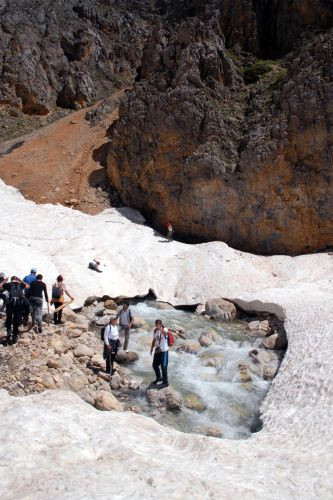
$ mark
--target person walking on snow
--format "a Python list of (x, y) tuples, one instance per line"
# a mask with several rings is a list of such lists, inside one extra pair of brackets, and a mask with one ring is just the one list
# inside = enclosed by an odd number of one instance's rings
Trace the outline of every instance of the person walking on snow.
[(16, 343), (19, 331), (19, 327), (22, 323), (23, 312), (26, 305), (29, 305), (23, 290), (29, 286), (15, 276), (11, 276), (11, 283), (7, 283), (8, 278), (5, 278), (0, 285), (0, 293), (3, 289), (7, 293), (6, 308), (6, 322), (5, 322), (7, 333), (7, 341), (9, 342)]
[(28, 275), (23, 278), (23, 282), (29, 285), (37, 279), (36, 276), (37, 272), (36, 268), (32, 268), (29, 275)]
[[(52, 295), (51, 304), (53, 304), (56, 309), (60, 307), (64, 304), (65, 300), (65, 293), (72, 301), (74, 298), (69, 292), (66, 287), (65, 283), (63, 281), (63, 276), (59, 275), (56, 280), (52, 287)], [(54, 313), (54, 324), (65, 324), (61, 321), (63, 309), (60, 310)]]
[[(152, 384), (155, 385), (161, 382), (163, 383), (157, 388), (161, 389), (169, 386), (168, 379), (168, 353), (169, 349), (168, 336), (168, 329), (164, 327), (161, 320), (155, 320), (155, 328), (153, 334), (153, 338), (151, 347), (150, 352), (151, 356), (155, 348), (152, 366), (155, 372), (156, 378)], [(162, 375), (161, 376), (160, 366), (162, 371)]]
[(38, 325), (38, 332), (42, 334), (42, 319), (43, 297), (43, 292), (46, 302), (50, 302), (49, 301), (46, 285), (43, 281), (43, 276), (40, 274), (38, 274), (35, 281), (32, 282), (30, 286), (29, 297), (29, 301), (32, 307), (32, 327), (36, 329)]
[(111, 317), (109, 325), (106, 326), (104, 332), (104, 347), (103, 356), (106, 361), (106, 372), (113, 376), (114, 371), (113, 366), (116, 359), (118, 348), (120, 343), (119, 338), (119, 334), (118, 329), (116, 324), (117, 322), (117, 317)]
[(174, 229), (172, 223), (169, 221), (167, 224), (167, 232), (168, 230), (167, 237), (168, 241), (172, 241), (173, 239), (173, 235)]
[[(30, 274), (26, 276), (23, 278), (23, 282), (30, 286), (32, 282), (36, 281), (37, 268), (31, 268)], [(23, 324), (26, 325), (28, 324), (30, 309), (30, 303), (28, 308), (26, 306), (23, 312)], [(30, 291), (29, 288), (26, 288), (25, 293), (27, 299), (29, 299), (29, 295)]]
[(128, 303), (125, 302), (122, 309), (118, 312), (117, 317), (119, 319), (119, 323), (120, 333), (124, 333), (125, 336), (125, 340), (123, 350), (127, 352), (128, 352), (128, 347), (130, 335), (130, 328), (132, 327), (133, 319)]

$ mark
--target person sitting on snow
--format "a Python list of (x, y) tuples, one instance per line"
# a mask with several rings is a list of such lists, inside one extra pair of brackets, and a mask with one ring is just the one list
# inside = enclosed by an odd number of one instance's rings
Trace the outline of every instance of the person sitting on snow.
[(99, 269), (100, 263), (101, 262), (95, 259), (94, 259), (90, 262), (89, 263), (88, 268), (95, 271), (100, 273), (103, 272)]

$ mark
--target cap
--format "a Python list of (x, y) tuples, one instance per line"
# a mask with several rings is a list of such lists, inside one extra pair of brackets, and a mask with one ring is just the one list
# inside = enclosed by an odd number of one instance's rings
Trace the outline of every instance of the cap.
[(168, 333), (168, 328), (164, 327), (163, 330), (164, 333)]
[(37, 269), (36, 268), (32, 268), (31, 271), (31, 273), (36, 273), (37, 271)]
[(1, 272), (0, 273), (0, 278), (4, 278), (5, 277), (5, 273)]

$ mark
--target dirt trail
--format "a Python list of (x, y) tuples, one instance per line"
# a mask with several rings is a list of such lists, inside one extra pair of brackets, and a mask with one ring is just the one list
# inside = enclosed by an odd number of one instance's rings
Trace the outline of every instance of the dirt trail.
[(119, 98), (122, 92), (118, 92), (114, 97), (111, 103), (111, 111), (104, 115), (96, 125), (91, 125), (85, 118), (87, 111), (92, 108), (80, 110), (45, 127), (22, 137), (0, 144), (0, 177), (6, 183), (18, 188), (25, 197), (39, 203), (58, 203), (77, 208), (89, 214), (96, 214), (110, 205), (109, 193), (103, 188), (107, 185), (105, 163), (108, 141), (108, 128), (118, 117), (118, 106)]

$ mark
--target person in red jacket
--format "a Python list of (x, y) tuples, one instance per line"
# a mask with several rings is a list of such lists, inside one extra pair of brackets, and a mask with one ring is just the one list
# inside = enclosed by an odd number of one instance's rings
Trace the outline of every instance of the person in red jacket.
[(169, 221), (167, 224), (167, 237), (168, 241), (172, 241), (173, 239), (173, 231), (174, 231), (172, 223)]

